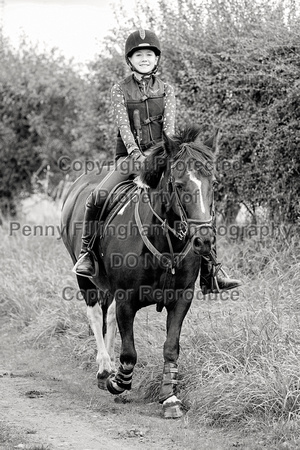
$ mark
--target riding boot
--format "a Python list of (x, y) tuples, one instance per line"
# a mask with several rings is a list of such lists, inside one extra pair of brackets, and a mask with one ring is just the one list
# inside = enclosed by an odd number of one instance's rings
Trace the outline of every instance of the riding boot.
[[(202, 256), (201, 261), (200, 284), (201, 289), (203, 294), (220, 293), (220, 291), (234, 289), (242, 284), (240, 280), (236, 279), (232, 279), (227, 276), (221, 267), (221, 263), (217, 263), (216, 250), (213, 248), (208, 256)], [(223, 276), (219, 273), (222, 272)]]
[[(103, 179), (89, 196), (86, 203), (86, 207), (83, 227), (82, 242), (82, 247), (79, 255), (78, 260), (73, 269), (76, 274), (83, 276), (91, 277), (95, 275), (95, 264), (92, 249), (90, 244), (97, 230), (98, 220), (100, 213), (106, 202), (108, 195), (116, 185), (128, 179), (133, 173), (136, 174), (131, 166), (134, 166), (133, 161), (127, 158), (120, 158), (118, 164), (113, 171), (108, 171)], [(127, 167), (121, 164), (127, 160)], [(126, 167), (127, 171), (123, 170)]]
[(78, 260), (73, 269), (76, 274), (83, 276), (91, 277), (95, 275), (95, 264), (93, 256), (91, 250), (90, 245), (93, 238), (97, 230), (98, 216), (99, 216), (100, 208), (95, 205), (93, 193), (88, 198), (86, 205), (84, 220), (83, 225), (82, 240), (82, 244), (80, 253), (78, 257)]

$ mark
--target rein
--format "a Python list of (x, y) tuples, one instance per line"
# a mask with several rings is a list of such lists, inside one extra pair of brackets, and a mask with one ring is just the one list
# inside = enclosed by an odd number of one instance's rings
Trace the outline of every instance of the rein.
[[(138, 228), (140, 234), (144, 243), (148, 249), (158, 260), (167, 271), (171, 271), (171, 275), (175, 275), (175, 270), (190, 251), (192, 247), (191, 239), (200, 228), (205, 227), (212, 227), (212, 217), (206, 221), (202, 221), (195, 219), (189, 219), (185, 211), (179, 196), (177, 187), (176, 187), (173, 174), (172, 175), (173, 166), (171, 166), (171, 171), (168, 182), (171, 187), (171, 191), (175, 193), (176, 206), (179, 212), (180, 220), (180, 231), (176, 230), (167, 223), (167, 219), (163, 219), (157, 214), (152, 205), (148, 190), (149, 189), (144, 189), (143, 201), (146, 201), (153, 215), (160, 221), (162, 230), (164, 230), (169, 247), (170, 252), (170, 256), (167, 256), (158, 251), (145, 234), (143, 230), (143, 226), (139, 212), (139, 205), (143, 188), (140, 186), (138, 192), (139, 200), (136, 204), (135, 209), (135, 218)], [(189, 224), (195, 225), (195, 232), (189, 239), (181, 252), (175, 256), (169, 232), (171, 232), (174, 236), (180, 240), (185, 240), (188, 230)]]
[[(158, 219), (160, 220), (162, 228), (165, 232), (169, 247), (170, 251), (170, 257), (162, 253), (153, 245), (145, 234), (139, 212), (139, 200), (135, 206), (135, 218), (138, 228), (139, 232), (144, 243), (150, 252), (156, 257), (163, 267), (164, 267), (171, 272), (173, 276), (175, 273), (175, 268), (179, 266), (181, 262), (188, 254), (192, 247), (190, 239), (186, 244), (184, 248), (181, 253), (175, 256), (173, 249), (172, 243), (170, 238), (169, 231), (172, 231), (175, 236), (182, 240), (181, 234), (177, 232), (167, 224), (167, 221), (162, 219), (154, 210), (151, 204), (149, 195), (146, 190), (143, 200), (146, 200), (151, 210)], [(142, 187), (140, 188), (138, 193), (140, 201)]]

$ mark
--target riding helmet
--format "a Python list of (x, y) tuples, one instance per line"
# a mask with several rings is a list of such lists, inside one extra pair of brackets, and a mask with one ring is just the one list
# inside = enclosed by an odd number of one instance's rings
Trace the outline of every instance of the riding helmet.
[(160, 43), (155, 33), (149, 30), (140, 29), (130, 34), (126, 41), (125, 48), (125, 56), (128, 61), (128, 57), (132, 56), (133, 52), (138, 49), (149, 48), (154, 51), (157, 56), (161, 55)]

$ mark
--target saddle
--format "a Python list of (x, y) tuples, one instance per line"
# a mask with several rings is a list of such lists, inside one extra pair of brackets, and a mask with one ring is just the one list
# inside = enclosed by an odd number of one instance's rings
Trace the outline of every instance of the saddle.
[(116, 185), (109, 194), (103, 206), (99, 219), (99, 226), (101, 225), (102, 230), (100, 235), (104, 235), (106, 229), (110, 223), (113, 219), (127, 202), (131, 200), (135, 195), (138, 188), (135, 182), (131, 179), (122, 182)]
[[(108, 289), (108, 286), (106, 282), (106, 274), (103, 262), (96, 254), (93, 250), (96, 242), (97, 241), (102, 239), (109, 224), (125, 204), (134, 197), (138, 187), (131, 178), (116, 185), (109, 194), (102, 208), (98, 222), (97, 228), (89, 244), (89, 251), (93, 258), (95, 266), (95, 274), (97, 277), (101, 276), (101, 280), (103, 287)], [(101, 250), (99, 255), (103, 256)]]

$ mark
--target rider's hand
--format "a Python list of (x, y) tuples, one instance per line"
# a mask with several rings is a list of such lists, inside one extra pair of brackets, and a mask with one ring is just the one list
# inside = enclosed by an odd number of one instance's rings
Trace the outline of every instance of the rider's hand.
[(141, 151), (137, 148), (139, 147), (135, 147), (130, 151), (129, 155), (135, 160), (138, 160), (142, 155)]

